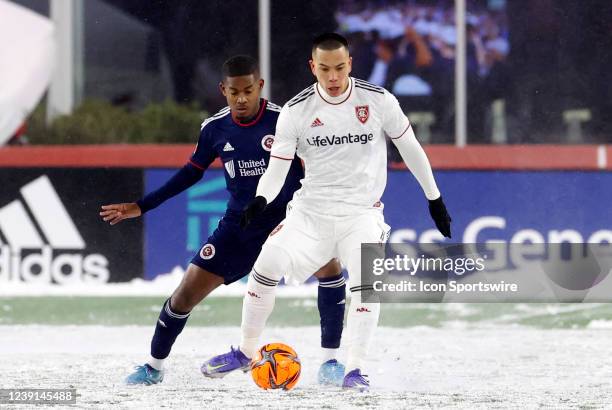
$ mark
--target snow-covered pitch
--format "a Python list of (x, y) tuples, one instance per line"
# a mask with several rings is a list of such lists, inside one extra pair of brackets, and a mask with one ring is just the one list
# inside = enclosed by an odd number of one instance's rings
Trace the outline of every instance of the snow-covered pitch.
[(239, 327), (187, 327), (179, 338), (167, 363), (166, 377), (162, 385), (129, 387), (121, 382), (135, 365), (142, 364), (148, 352), (152, 326), (78, 326), (8, 325), (0, 326), (0, 388), (77, 388), (77, 408), (140, 408), (209, 408), (213, 409), (260, 408), (290, 409), (295, 408), (461, 408), (465, 409), (518, 408), (612, 408), (612, 361), (611, 348), (612, 332), (607, 325), (575, 329), (539, 329), (527, 326), (479, 324), (458, 325), (452, 323), (439, 329), (422, 326), (404, 328), (379, 328), (367, 368), (372, 384), (371, 391), (366, 393), (345, 392), (334, 388), (322, 388), (315, 383), (319, 362), (319, 331), (318, 327), (268, 328), (262, 342), (280, 341), (290, 344), (298, 351), (303, 363), (302, 378), (292, 392), (259, 390), (247, 374), (232, 374), (223, 379), (207, 380), (200, 374), (199, 365), (208, 356), (228, 350), (230, 343), (239, 341)]

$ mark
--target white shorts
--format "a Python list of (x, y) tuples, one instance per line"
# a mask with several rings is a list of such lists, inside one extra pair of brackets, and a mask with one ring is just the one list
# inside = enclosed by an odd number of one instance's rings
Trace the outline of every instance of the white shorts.
[[(303, 282), (332, 259), (337, 257), (349, 273), (349, 283), (352, 288), (361, 284), (361, 243), (386, 243), (389, 236), (390, 228), (384, 221), (384, 217), (381, 210), (373, 209), (351, 217), (340, 218), (336, 217), (322, 216), (301, 208), (292, 208), (288, 207), (287, 216), (271, 233), (264, 245), (254, 267), (258, 273), (271, 279), (278, 280), (283, 276), (290, 281)], [(278, 258), (282, 251), (288, 257), (288, 261), (285, 272), (266, 272), (271, 269), (266, 267), (278, 266), (272, 258)]]

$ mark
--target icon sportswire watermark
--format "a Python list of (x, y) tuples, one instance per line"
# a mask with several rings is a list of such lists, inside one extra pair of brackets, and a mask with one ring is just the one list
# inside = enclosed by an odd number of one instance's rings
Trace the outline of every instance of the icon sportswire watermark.
[(606, 243), (492, 243), (450, 244), (409, 244), (405, 243), (367, 244), (362, 244), (362, 285), (368, 292), (369, 301), (392, 302), (612, 302), (612, 244)]

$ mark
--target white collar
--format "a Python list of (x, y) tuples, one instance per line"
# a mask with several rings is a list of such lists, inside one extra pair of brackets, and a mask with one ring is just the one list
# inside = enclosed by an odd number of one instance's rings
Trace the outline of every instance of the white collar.
[(352, 91), (353, 85), (353, 81), (352, 77), (349, 77), (349, 84), (346, 90), (341, 94), (337, 96), (331, 96), (321, 87), (320, 87), (319, 83), (316, 84), (316, 88), (319, 95), (325, 102), (336, 105), (345, 102), (349, 98)]

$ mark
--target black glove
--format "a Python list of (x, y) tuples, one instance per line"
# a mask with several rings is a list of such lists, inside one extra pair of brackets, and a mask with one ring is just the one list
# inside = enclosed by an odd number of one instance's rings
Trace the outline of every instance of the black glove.
[(252, 219), (263, 213), (267, 205), (267, 200), (262, 196), (257, 196), (243, 208), (243, 212), (240, 223), (241, 228), (245, 229)]
[(436, 226), (441, 233), (446, 237), (451, 238), (450, 224), (452, 220), (441, 197), (437, 199), (433, 200), (429, 200), (429, 211), (431, 216), (434, 221)]

